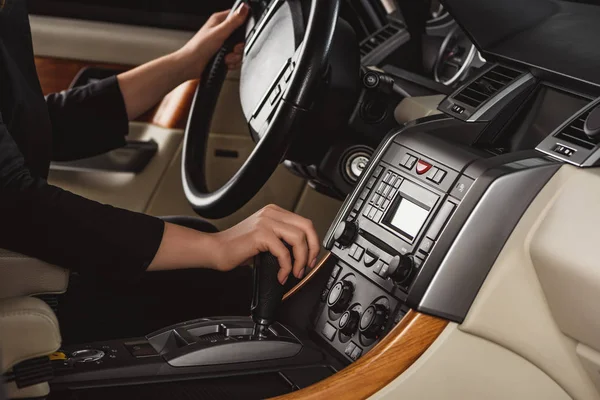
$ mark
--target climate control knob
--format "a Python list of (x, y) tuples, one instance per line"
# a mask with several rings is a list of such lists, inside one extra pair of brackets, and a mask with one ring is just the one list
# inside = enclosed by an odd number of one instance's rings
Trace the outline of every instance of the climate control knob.
[(388, 310), (383, 304), (371, 304), (364, 312), (360, 320), (359, 329), (364, 336), (370, 339), (377, 339), (380, 335), (385, 327), (388, 317)]
[(328, 299), (328, 305), (332, 311), (336, 313), (340, 313), (344, 311), (349, 305), (353, 295), (354, 291), (354, 287), (352, 283), (343, 280), (335, 284), (332, 288), (329, 294)]
[(357, 235), (358, 231), (358, 227), (356, 223), (350, 221), (346, 222), (340, 222), (336, 229), (334, 233), (334, 237), (337, 242), (342, 246), (347, 247), (351, 245), (354, 241)]
[(339, 324), (340, 331), (345, 335), (349, 336), (353, 335), (356, 331), (360, 320), (360, 314), (355, 310), (348, 310), (340, 317)]
[(397, 255), (392, 258), (389, 265), (386, 278), (388, 277), (398, 284), (403, 284), (409, 279), (414, 267), (414, 262), (411, 256), (405, 255)]

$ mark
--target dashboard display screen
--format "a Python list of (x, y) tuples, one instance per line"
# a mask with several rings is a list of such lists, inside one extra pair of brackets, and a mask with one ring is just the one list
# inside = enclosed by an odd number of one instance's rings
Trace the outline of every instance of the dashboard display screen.
[(394, 214), (389, 221), (390, 224), (412, 240), (416, 237), (427, 218), (430, 211), (405, 198), (401, 198)]

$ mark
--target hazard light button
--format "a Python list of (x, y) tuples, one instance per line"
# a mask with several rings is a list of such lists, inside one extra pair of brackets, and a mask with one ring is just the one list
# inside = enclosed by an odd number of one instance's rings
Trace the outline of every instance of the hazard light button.
[(432, 165), (422, 160), (418, 160), (417, 164), (416, 165), (416, 173), (420, 175), (425, 173), (429, 171), (432, 167)]

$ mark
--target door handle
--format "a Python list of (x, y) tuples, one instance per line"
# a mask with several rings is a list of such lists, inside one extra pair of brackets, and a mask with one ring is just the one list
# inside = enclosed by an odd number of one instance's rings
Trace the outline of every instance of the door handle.
[(109, 172), (132, 173), (136, 174), (142, 172), (157, 152), (158, 150), (158, 145), (153, 139), (146, 141), (142, 141), (128, 140), (125, 146), (100, 155), (79, 160), (63, 162), (53, 162), (51, 165), (51, 170), (81, 171), (104, 171)]

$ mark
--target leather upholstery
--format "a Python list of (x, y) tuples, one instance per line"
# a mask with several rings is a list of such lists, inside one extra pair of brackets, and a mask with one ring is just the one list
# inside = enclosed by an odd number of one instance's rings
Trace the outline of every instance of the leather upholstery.
[(0, 346), (2, 350), (0, 362), (0, 368), (3, 374), (22, 361), (50, 354), (59, 349), (61, 343), (61, 339), (58, 322), (56, 316), (47, 304), (41, 300), (31, 297), (21, 297), (0, 300)]
[(51, 265), (39, 260), (6, 250), (0, 249), (0, 299), (14, 297), (44, 294), (62, 293), (66, 291), (69, 280), (69, 272), (62, 268)]

